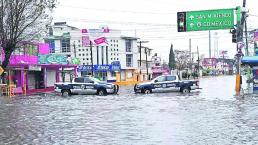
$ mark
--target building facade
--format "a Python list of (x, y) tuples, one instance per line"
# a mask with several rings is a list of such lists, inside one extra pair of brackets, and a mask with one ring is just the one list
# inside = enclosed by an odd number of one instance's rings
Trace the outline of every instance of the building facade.
[[(49, 91), (54, 91), (54, 85), (56, 82), (65, 81), (64, 69), (69, 69), (70, 71), (66, 73), (71, 75), (65, 78), (69, 80), (76, 75), (76, 71), (77, 65), (75, 64), (68, 64), (67, 57), (66, 55), (56, 54), (49, 54), (49, 48), (48, 44), (31, 42), (27, 42), (21, 47), (17, 48), (13, 53), (10, 58), (10, 63), (9, 63), (5, 73), (6, 73), (7, 78), (3, 80), (5, 83), (14, 84), (15, 87), (14, 90), (20, 90), (21, 93), (29, 93)], [(3, 49), (1, 47), (1, 56), (0, 60), (3, 61), (5, 56)]]
[(71, 57), (71, 61), (75, 60), (79, 61), (79, 65), (77, 70), (79, 76), (93, 75), (101, 80), (111, 82), (115, 82), (123, 84), (123, 82), (135, 82), (137, 66), (138, 51), (137, 50), (137, 38), (129, 37), (123, 37), (120, 30), (111, 30), (106, 27), (103, 27), (99, 29), (79, 29), (68, 25), (64, 22), (59, 22), (61, 23), (56, 23), (50, 28), (49, 35), (45, 40), (45, 42), (49, 43), (51, 49), (51, 53), (64, 54)]

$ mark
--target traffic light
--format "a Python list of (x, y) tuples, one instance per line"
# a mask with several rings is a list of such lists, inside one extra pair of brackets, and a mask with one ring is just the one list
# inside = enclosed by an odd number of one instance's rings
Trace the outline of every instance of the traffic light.
[(232, 32), (232, 41), (233, 43), (237, 43), (237, 33), (236, 29), (233, 29)]
[(186, 12), (178, 12), (177, 14), (177, 18), (178, 32), (186, 32)]

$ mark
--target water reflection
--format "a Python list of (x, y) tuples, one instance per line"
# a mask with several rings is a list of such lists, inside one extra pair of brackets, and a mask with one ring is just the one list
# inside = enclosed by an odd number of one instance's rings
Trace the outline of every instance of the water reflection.
[(178, 93), (172, 93), (150, 94), (146, 95), (133, 93), (133, 88), (121, 88), (119, 95), (107, 96), (82, 96), (62, 97), (51, 94), (44, 96), (36, 96), (11, 98), (0, 97), (0, 144), (103, 144), (174, 144), (178, 145), (185, 144), (258, 144), (258, 101), (257, 97), (249, 96), (242, 98), (238, 98), (234, 97), (234, 77), (207, 78), (202, 79), (200, 84), (203, 90), (186, 95)]

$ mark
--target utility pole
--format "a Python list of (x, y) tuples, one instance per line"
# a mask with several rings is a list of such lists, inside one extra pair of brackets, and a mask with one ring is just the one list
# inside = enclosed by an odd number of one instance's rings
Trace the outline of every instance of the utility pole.
[(197, 68), (198, 66), (197, 70), (198, 68), (198, 77), (200, 74), (200, 63), (199, 50), (198, 45), (197, 47), (197, 53), (198, 57), (197, 61), (198, 65)]
[(139, 49), (140, 53), (140, 75), (141, 73), (141, 60), (142, 62), (141, 58), (142, 60), (141, 55), (141, 42), (142, 44), (141, 40), (139, 43), (140, 43)]
[(93, 75), (93, 58), (92, 45), (92, 41), (90, 41), (90, 46), (91, 60), (91, 67), (92, 77)]
[(74, 58), (76, 58), (76, 49), (75, 40), (73, 44), (74, 50)]
[(145, 51), (146, 59), (146, 64), (147, 76), (147, 80), (149, 80), (149, 75), (148, 68), (148, 64), (147, 53), (147, 49), (149, 48), (145, 47)]
[(139, 41), (139, 45), (140, 43), (139, 47), (140, 59), (140, 76), (142, 72), (141, 73), (142, 60), (142, 43), (148, 43), (150, 41)]
[[(237, 55), (236, 53), (237, 64), (236, 81), (236, 87), (235, 89), (237, 94), (239, 94), (241, 87), (241, 82), (240, 65), (240, 58), (242, 57), (242, 53), (240, 45), (238, 45), (239, 42), (243, 42), (243, 30), (246, 19), (246, 11), (245, 13), (246, 0), (243, 0), (243, 7), (245, 9), (241, 12), (240, 7), (237, 8), (237, 14), (239, 18), (240, 14), (241, 13), (242, 13), (241, 19), (238, 18), (237, 25), (237, 30), (236, 28), (237, 36)], [(246, 50), (246, 55), (247, 53), (247, 48)]]
[(209, 58), (211, 58), (211, 32), (209, 30)]
[(192, 59), (191, 60), (192, 56), (191, 58), (191, 37), (189, 40), (189, 49), (190, 59), (190, 63)]
[(246, 47), (246, 53), (245, 51), (246, 56), (249, 56), (248, 43), (248, 36), (247, 29), (247, 25), (246, 16), (245, 18), (245, 22), (244, 20), (245, 24), (244, 22), (245, 28), (245, 33)]
[[(189, 52), (190, 58), (189, 67), (190, 71), (192, 71), (192, 59), (191, 46), (191, 37), (189, 40)], [(191, 73), (192, 72), (190, 72), (190, 73)], [(187, 73), (187, 75), (188, 75), (188, 74)]]

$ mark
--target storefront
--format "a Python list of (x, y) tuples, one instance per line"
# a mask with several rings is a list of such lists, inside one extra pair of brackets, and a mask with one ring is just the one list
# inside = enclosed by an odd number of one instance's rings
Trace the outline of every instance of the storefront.
[(82, 65), (77, 67), (77, 71), (82, 74), (81, 75), (81, 76), (92, 75), (92, 71), (93, 72), (93, 76), (99, 79), (100, 80), (110, 82), (116, 82), (116, 73), (120, 71), (121, 68), (120, 65), (116, 65), (112, 64), (113, 65)]
[[(48, 44), (31, 44), (18, 50), (22, 52), (15, 52), (10, 58), (10, 62), (8, 66), (5, 71), (7, 77), (3, 79), (3, 83), (8, 83), (7, 80), (17, 88), (23, 92), (30, 93), (39, 92), (54, 91), (54, 83), (61, 81), (66, 81), (71, 80), (71, 78), (77, 75), (76, 69), (78, 65), (72, 64), (68, 62), (68, 56), (64, 55), (54, 54), (49, 54), (49, 48)], [(4, 59), (4, 54), (1, 50), (1, 61), (5, 60)], [(69, 73), (70, 78), (65, 76)]]

